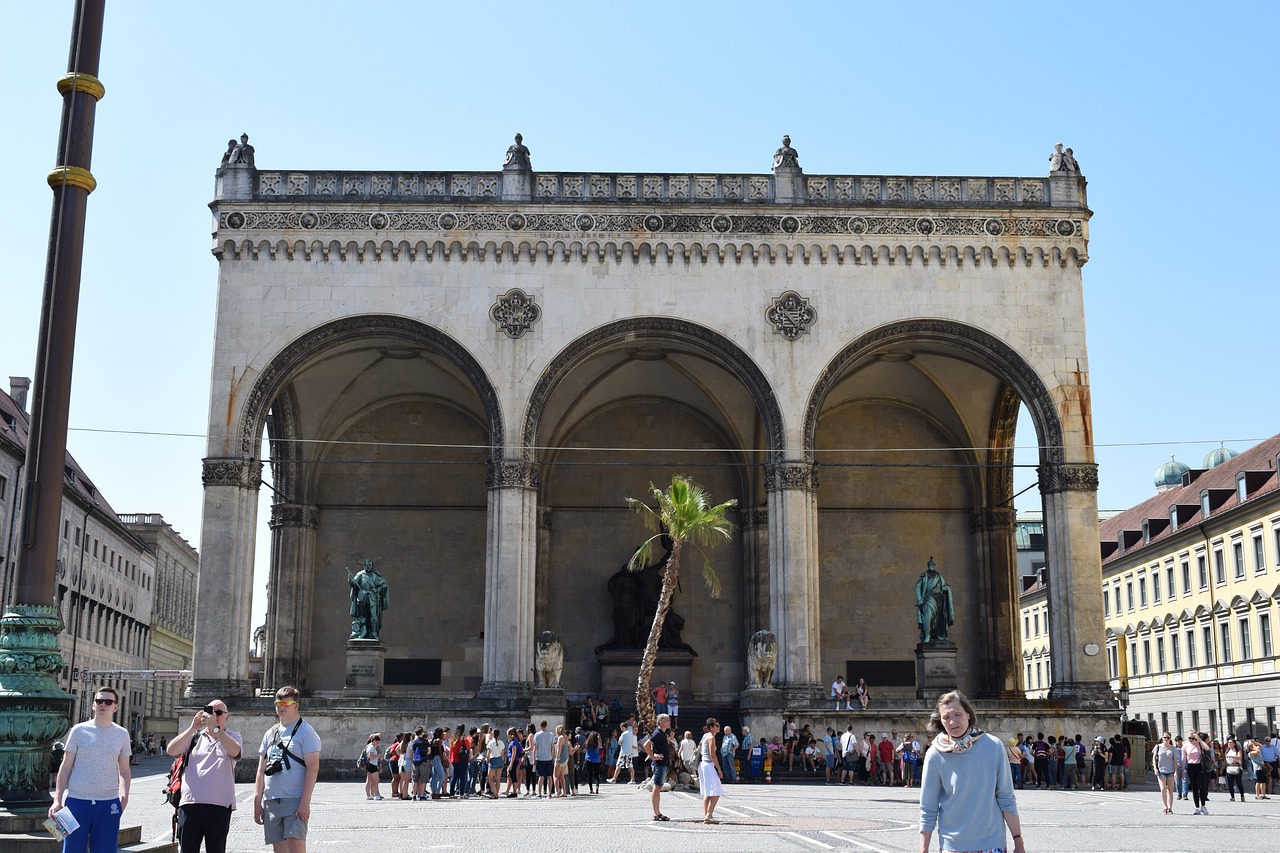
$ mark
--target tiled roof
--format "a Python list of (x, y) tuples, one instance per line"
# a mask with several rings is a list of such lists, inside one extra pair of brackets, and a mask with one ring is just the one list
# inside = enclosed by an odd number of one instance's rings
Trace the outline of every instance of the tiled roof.
[[(1242, 472), (1257, 472), (1265, 477), (1260, 484), (1251, 484), (1246, 503), (1280, 488), (1276, 470), (1276, 460), (1280, 450), (1280, 435), (1276, 435), (1252, 447), (1226, 462), (1201, 473), (1189, 484), (1158, 493), (1147, 500), (1100, 523), (1100, 542), (1115, 543), (1123, 531), (1136, 531), (1140, 536), (1144, 520), (1150, 519), (1162, 522), (1166, 526), (1151, 535), (1150, 542), (1156, 543), (1174, 533), (1168, 525), (1171, 508), (1177, 504), (1195, 508), (1188, 516), (1180, 520), (1180, 527), (1205, 521), (1201, 506), (1201, 494), (1204, 490), (1219, 491), (1226, 499), (1211, 509), (1211, 517), (1217, 517), (1240, 506), (1236, 476)], [(1104, 564), (1120, 557), (1132, 548), (1114, 550), (1102, 559)]]
[[(30, 417), (9, 394), (0, 389), (0, 435), (11, 440), (24, 454), (29, 440)], [(113, 518), (116, 514), (109, 504), (71, 454), (68, 452), (65, 459), (63, 485), (72, 489), (76, 495), (89, 504), (93, 504)]]

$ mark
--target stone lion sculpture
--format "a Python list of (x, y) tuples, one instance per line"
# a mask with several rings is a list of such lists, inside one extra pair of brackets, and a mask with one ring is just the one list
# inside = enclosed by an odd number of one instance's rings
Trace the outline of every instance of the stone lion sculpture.
[(550, 688), (559, 688), (564, 660), (564, 647), (558, 635), (550, 630), (546, 630), (539, 635), (536, 643), (535, 666), (535, 686)]
[(748, 666), (749, 688), (767, 688), (772, 686), (772, 679), (776, 665), (778, 649), (776, 637), (773, 632), (766, 630), (759, 630), (751, 638), (748, 645)]

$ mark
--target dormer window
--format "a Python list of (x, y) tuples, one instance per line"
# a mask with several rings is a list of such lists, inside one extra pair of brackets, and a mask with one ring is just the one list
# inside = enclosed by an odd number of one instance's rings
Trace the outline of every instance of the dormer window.
[(1237, 476), (1237, 500), (1240, 502), (1244, 502), (1248, 496), (1248, 492), (1245, 472), (1240, 472)]
[(1178, 510), (1176, 506), (1170, 506), (1169, 515), (1171, 532), (1176, 532), (1178, 529)]
[(1209, 491), (1207, 490), (1202, 490), (1200, 498), (1201, 500), (1201, 512), (1203, 517), (1207, 518), (1211, 512)]

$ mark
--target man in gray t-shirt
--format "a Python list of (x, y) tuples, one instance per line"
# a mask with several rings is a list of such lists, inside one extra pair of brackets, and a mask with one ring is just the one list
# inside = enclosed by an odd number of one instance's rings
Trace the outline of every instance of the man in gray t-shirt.
[(321, 740), (313, 728), (301, 718), (298, 702), (299, 693), (295, 687), (282, 687), (276, 693), (275, 707), (278, 723), (265, 734), (259, 749), (259, 762), (255, 785), (254, 810), (255, 822), (264, 826), (265, 842), (274, 846), (275, 853), (305, 853), (307, 828), (312, 796), (318, 775)]
[(50, 818), (67, 806), (79, 824), (80, 839), (86, 839), (91, 850), (115, 850), (122, 814), (128, 803), (131, 780), (131, 741), (128, 731), (111, 720), (119, 705), (117, 691), (107, 686), (94, 691), (93, 718), (72, 728), (65, 747), (66, 753), (56, 780), (55, 793), (49, 812)]

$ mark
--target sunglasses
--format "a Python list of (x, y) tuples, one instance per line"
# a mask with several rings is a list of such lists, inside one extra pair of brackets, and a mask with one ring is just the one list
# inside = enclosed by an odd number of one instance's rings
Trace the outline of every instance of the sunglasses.
[(276, 700), (274, 704), (277, 708), (284, 707), (297, 704), (297, 700), (289, 699), (291, 700)]
[(116, 704), (116, 700), (108, 698), (97, 698), (95, 697), (93, 701), (95, 704), (107, 706), (111, 706)]

